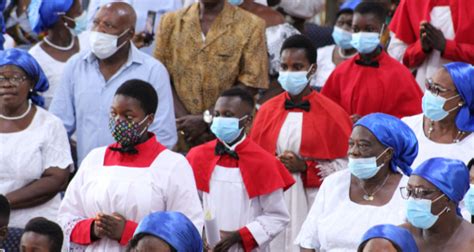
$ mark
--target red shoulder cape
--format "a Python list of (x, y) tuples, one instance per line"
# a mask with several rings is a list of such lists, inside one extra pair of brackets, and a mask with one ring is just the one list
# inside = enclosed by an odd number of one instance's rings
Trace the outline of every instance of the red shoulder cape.
[(472, 0), (401, 0), (401, 1), (390, 24), (390, 30), (395, 33), (397, 38), (408, 44), (403, 60), (404, 64), (410, 67), (418, 66), (425, 60), (426, 56), (422, 50), (420, 39), (420, 32), (419, 30), (420, 22), (424, 20), (430, 22), (430, 13), (433, 7), (441, 4), (445, 4), (450, 6), (455, 36), (454, 40), (447, 40), (445, 50), (442, 57), (452, 61), (463, 61), (474, 65), (474, 33), (472, 32), (474, 29), (474, 10)]
[[(235, 150), (239, 156), (238, 165), (240, 169), (243, 181), (250, 198), (267, 194), (279, 189), (287, 189), (295, 183), (292, 176), (276, 158), (268, 153), (255, 143), (251, 139), (247, 137), (242, 143), (237, 146)], [(193, 148), (189, 152), (186, 157), (193, 168), (196, 184), (198, 189), (205, 192), (209, 192), (209, 186), (212, 173), (221, 156), (215, 155), (214, 150), (218, 140), (214, 140)]]
[(379, 67), (360, 66), (354, 62), (360, 58), (360, 54), (341, 63), (331, 74), (321, 92), (324, 95), (328, 97), (341, 106), (350, 115), (357, 114), (363, 116), (371, 113), (378, 112), (389, 114), (400, 118), (421, 113), (421, 108), (422, 92), (410, 71), (404, 66), (389, 56), (384, 50), (378, 57)]
[[(299, 112), (303, 112), (303, 116), (302, 137), (299, 155), (305, 158), (312, 159), (333, 159), (345, 157), (347, 154), (349, 136), (351, 132), (352, 124), (347, 113), (338, 105), (315, 91), (313, 91), (302, 99), (309, 101), (311, 107), (309, 112), (299, 109), (293, 110)], [(262, 105), (257, 114), (252, 126), (250, 135), (252, 139), (264, 149), (272, 154), (276, 154), (276, 145), (281, 128), (288, 115), (289, 111), (284, 108), (285, 99), (289, 99), (289, 93), (285, 92), (268, 101)]]

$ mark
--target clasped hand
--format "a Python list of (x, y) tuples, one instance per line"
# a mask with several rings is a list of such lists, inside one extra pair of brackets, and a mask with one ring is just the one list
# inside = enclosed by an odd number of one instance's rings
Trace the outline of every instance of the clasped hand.
[(93, 223), (93, 235), (100, 239), (106, 237), (113, 240), (120, 241), (125, 227), (126, 221), (125, 217), (115, 212), (109, 215), (102, 213), (97, 214)]

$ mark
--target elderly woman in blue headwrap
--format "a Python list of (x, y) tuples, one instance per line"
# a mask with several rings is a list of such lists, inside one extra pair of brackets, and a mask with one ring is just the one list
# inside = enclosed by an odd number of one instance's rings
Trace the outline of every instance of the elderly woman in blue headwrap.
[(170, 211), (168, 212), (156, 212), (147, 216), (140, 222), (126, 251), (135, 252), (147, 251), (164, 252), (171, 252), (175, 251), (182, 252), (203, 252), (203, 243), (198, 231), (194, 225), (183, 213)]
[(383, 225), (378, 225), (371, 228), (365, 233), (359, 246), (357, 252), (377, 252), (381, 251), (390, 252), (418, 252), (418, 248), (414, 239), (410, 232), (406, 229), (401, 227), (390, 224), (381, 224)]
[(473, 251), (474, 245), (474, 226), (460, 216), (458, 205), (469, 188), (469, 174), (468, 169), (462, 161), (444, 158), (432, 158), (424, 162), (416, 168), (409, 179), (407, 186), (401, 188), (402, 196), (407, 199), (406, 206), (406, 215), (408, 222), (402, 226), (406, 228), (411, 232), (415, 239), (418, 247), (420, 251), (447, 251), (451, 252), (462, 251)]
[(59, 119), (42, 108), (44, 100), (38, 93), (48, 90), (48, 82), (40, 66), (27, 52), (17, 49), (10, 49), (0, 52), (0, 194), (4, 194), (9, 201), (12, 209), (9, 227), (24, 228), (25, 224), (33, 217), (41, 216), (52, 220), (56, 219), (60, 201), (59, 191), (63, 189), (68, 180), (69, 174), (68, 168), (72, 163), (67, 135), (63, 125)]
[(43, 69), (50, 83), (50, 89), (43, 94), (46, 100), (46, 108), (48, 108), (54, 94), (56, 88), (60, 83), (65, 65), (67, 60), (84, 48), (85, 42), (83, 36), (76, 36), (86, 28), (87, 22), (86, 15), (82, 9), (80, 0), (32, 0), (28, 10), (28, 14), (30, 23), (34, 32), (39, 33), (47, 32), (42, 41), (38, 43), (28, 51), (38, 62)]
[(403, 200), (397, 191), (400, 185), (405, 185), (412, 170), (410, 166), (417, 154), (418, 146), (415, 136), (411, 129), (396, 117), (380, 113), (375, 113), (362, 117), (354, 126), (349, 141), (349, 158), (348, 169), (337, 172), (325, 179), (309, 213), (295, 242), (305, 251), (356, 250), (364, 232), (374, 225), (386, 223), (391, 224), (400, 224), (404, 222)]

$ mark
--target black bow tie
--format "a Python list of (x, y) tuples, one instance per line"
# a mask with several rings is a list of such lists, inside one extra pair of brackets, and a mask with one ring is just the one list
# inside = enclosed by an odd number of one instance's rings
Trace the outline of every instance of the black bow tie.
[(286, 99), (285, 102), (284, 106), (286, 110), (289, 110), (298, 108), (306, 111), (307, 113), (310, 109), (310, 105), (309, 101), (306, 100), (298, 103), (295, 103), (291, 100)]
[(362, 60), (358, 59), (360, 60), (355, 60), (355, 62), (357, 65), (364, 66), (372, 67), (377, 68), (379, 67), (379, 62), (377, 61), (373, 61), (369, 62)]
[(218, 141), (215, 148), (215, 154), (221, 156), (225, 154), (226, 154), (237, 160), (239, 160), (238, 154), (236, 152), (229, 149), (222, 143)]
[(125, 147), (121, 147), (117, 148), (113, 147), (109, 147), (109, 149), (113, 151), (117, 151), (123, 154), (125, 153), (128, 154), (137, 154), (138, 152), (138, 150), (133, 146), (127, 146)]

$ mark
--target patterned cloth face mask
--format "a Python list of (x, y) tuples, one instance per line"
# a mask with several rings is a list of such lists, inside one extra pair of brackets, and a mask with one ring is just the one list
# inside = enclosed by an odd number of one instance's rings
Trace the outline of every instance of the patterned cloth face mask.
[(147, 115), (143, 120), (137, 123), (137, 122), (119, 119), (115, 120), (112, 116), (109, 121), (109, 127), (110, 131), (116, 142), (121, 144), (122, 147), (131, 146), (135, 145), (139, 142), (140, 138), (146, 131), (148, 127), (146, 127), (141, 131), (139, 131), (141, 127), (148, 117)]

